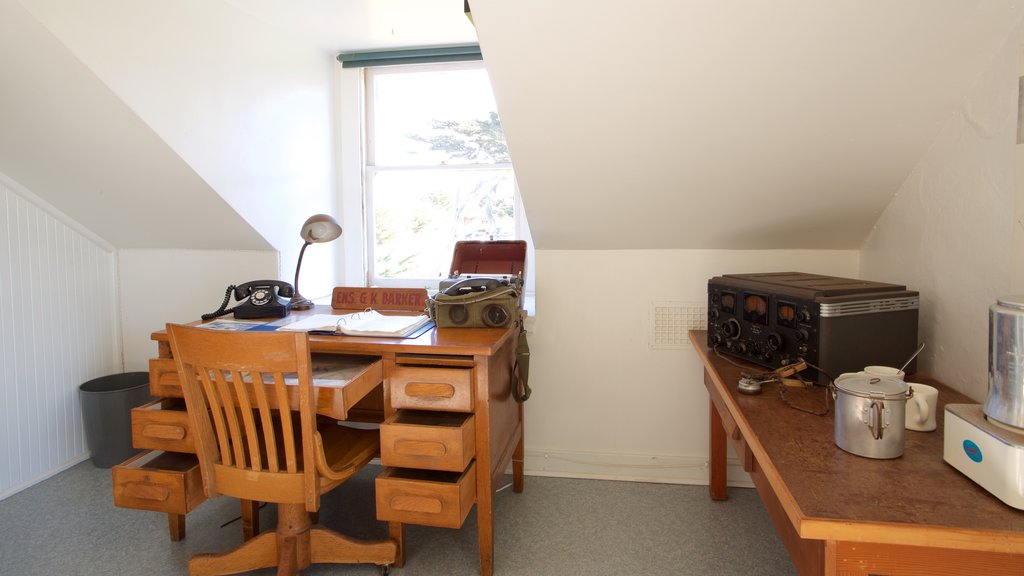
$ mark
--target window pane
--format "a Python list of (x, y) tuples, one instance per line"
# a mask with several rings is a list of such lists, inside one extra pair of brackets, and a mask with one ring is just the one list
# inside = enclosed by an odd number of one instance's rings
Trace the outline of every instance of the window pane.
[(373, 72), (373, 102), (372, 163), (377, 166), (417, 166), (453, 164), (510, 162), (487, 72), (481, 68), (397, 73), (384, 70)]
[(440, 278), (448, 276), (455, 242), (459, 240), (515, 240), (514, 199), (514, 181), (512, 169), (496, 169), (486, 170), (460, 170), (456, 169), (375, 171), (372, 176), (374, 231), (374, 272), (376, 277), (419, 279)]

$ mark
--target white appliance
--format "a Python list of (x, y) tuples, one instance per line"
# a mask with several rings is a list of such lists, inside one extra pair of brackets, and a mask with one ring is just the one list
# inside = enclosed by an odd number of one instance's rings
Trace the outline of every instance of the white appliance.
[(1014, 431), (1002, 425), (997, 424), (985, 417), (980, 404), (950, 404), (945, 406), (944, 431), (944, 460), (1005, 503), (1015, 508), (1024, 510), (1024, 430)]
[(989, 310), (990, 329), (989, 340), (989, 390), (985, 404), (953, 404), (945, 406), (944, 419), (944, 460), (1007, 504), (1018, 509), (1024, 509), (1024, 295), (1001, 297)]

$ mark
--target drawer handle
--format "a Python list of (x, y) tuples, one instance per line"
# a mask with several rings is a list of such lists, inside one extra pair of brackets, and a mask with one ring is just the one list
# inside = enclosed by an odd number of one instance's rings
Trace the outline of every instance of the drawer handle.
[(186, 435), (186, 430), (181, 426), (157, 424), (149, 424), (143, 427), (143, 434), (147, 437), (166, 440), (183, 440)]
[(412, 440), (400, 440), (395, 442), (394, 447), (396, 453), (400, 454), (426, 456), (444, 456), (447, 452), (447, 448), (443, 443), (439, 442)]
[(170, 488), (149, 483), (130, 482), (125, 484), (124, 492), (126, 496), (138, 499), (158, 501), (166, 501), (170, 496)]
[(445, 383), (432, 383), (414, 382), (408, 384), (405, 388), (406, 395), (413, 397), (422, 397), (453, 398), (455, 394), (455, 386)]
[(394, 510), (409, 512), (437, 514), (442, 513), (443, 505), (440, 499), (433, 498), (410, 496), (399, 496), (391, 499), (391, 505)]

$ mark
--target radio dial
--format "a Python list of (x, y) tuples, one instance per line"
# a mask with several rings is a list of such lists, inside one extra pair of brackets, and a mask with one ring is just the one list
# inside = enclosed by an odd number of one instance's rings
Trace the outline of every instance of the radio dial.
[(735, 339), (739, 337), (741, 331), (741, 327), (738, 321), (734, 318), (730, 318), (722, 327), (724, 333), (726, 337), (730, 338)]
[(775, 351), (779, 350), (782, 344), (782, 340), (781, 336), (776, 333), (772, 333), (767, 336), (766, 342), (767, 346), (770, 350)]

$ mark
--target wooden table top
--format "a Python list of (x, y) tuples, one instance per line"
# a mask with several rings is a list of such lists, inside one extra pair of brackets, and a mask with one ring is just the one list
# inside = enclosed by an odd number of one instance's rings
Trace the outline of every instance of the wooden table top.
[[(503, 328), (432, 328), (414, 338), (384, 338), (357, 336), (310, 335), (310, 346), (312, 351), (320, 352), (373, 355), (388, 352), (407, 354), (457, 355), (488, 356), (494, 355), (508, 338), (512, 337), (514, 331), (511, 326)], [(325, 305), (317, 305), (308, 311), (294, 311), (284, 320), (294, 321), (313, 314), (339, 314), (343, 313)], [(168, 338), (165, 329), (152, 333), (152, 340), (166, 342)], [(266, 319), (267, 323), (275, 319)], [(230, 315), (224, 318), (231, 319)]]
[[(742, 369), (721, 358), (706, 347), (706, 331), (690, 331), (690, 339), (702, 359), (716, 388), (758, 460), (802, 538), (852, 540), (994, 549), (1009, 552), (1024, 552), (1024, 512), (1006, 505), (943, 460), (944, 404), (977, 402), (922, 374), (910, 374), (906, 380), (938, 387), (937, 429), (931, 432), (905, 431), (905, 454), (899, 458), (882, 460), (862, 457), (844, 451), (834, 444), (834, 402), (828, 393), (829, 413), (821, 417), (788, 407), (780, 397), (777, 384), (768, 384), (760, 395), (740, 395), (735, 389)], [(815, 410), (825, 407), (826, 388), (815, 387), (807, 389), (787, 388), (786, 397), (793, 404)], [(753, 373), (766, 370), (729, 357)]]

